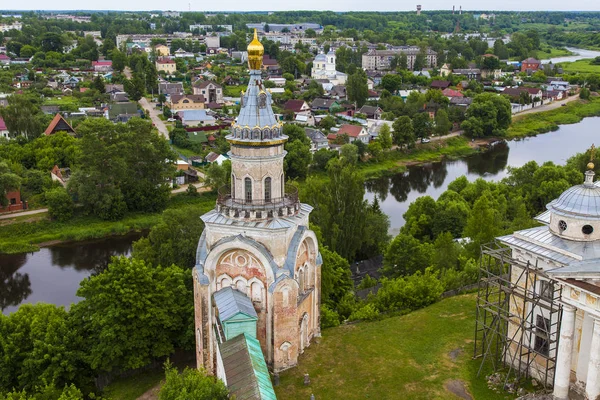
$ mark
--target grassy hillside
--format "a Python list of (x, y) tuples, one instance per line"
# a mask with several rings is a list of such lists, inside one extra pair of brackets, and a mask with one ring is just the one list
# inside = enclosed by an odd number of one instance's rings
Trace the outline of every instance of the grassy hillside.
[[(499, 394), (488, 389), (485, 376), (476, 377), (480, 362), (471, 360), (473, 348), (472, 344), (475, 320), (475, 295), (471, 294), (447, 299), (429, 307), (404, 316), (394, 317), (374, 322), (364, 322), (324, 330), (322, 338), (312, 344), (300, 358), (299, 366), (282, 374), (279, 386), (275, 388), (279, 399), (308, 399), (312, 393), (318, 399), (452, 399), (467, 398), (492, 400), (515, 398), (505, 394)], [(310, 375), (311, 385), (307, 387), (302, 383), (305, 372)], [(462, 386), (466, 392), (460, 397), (454, 394), (461, 391)]]

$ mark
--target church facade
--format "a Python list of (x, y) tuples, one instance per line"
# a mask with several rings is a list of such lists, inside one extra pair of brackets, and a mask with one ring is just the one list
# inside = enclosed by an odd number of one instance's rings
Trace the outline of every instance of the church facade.
[(283, 124), (277, 120), (271, 107), (271, 93), (264, 87), (261, 75), (261, 66), (264, 50), (256, 36), (248, 48), (248, 62), (250, 69), (250, 81), (246, 92), (242, 93), (240, 114), (232, 125), (227, 139), (231, 145), (230, 155), (232, 166), (231, 183), (229, 187), (219, 189), (216, 208), (201, 217), (206, 225), (198, 244), (196, 265), (193, 272), (194, 282), (197, 365), (218, 376), (229, 386), (228, 359), (234, 341), (240, 341), (240, 334), (247, 338), (249, 349), (253, 339), (259, 343), (266, 366), (275, 373), (296, 366), (299, 356), (315, 336), (320, 336), (320, 305), (321, 259), (316, 235), (308, 228), (311, 206), (299, 202), (297, 188), (286, 185), (283, 168), (285, 154), (284, 145), (287, 139), (283, 132)]
[[(491, 326), (496, 321), (503, 321), (503, 362), (515, 370), (553, 386), (553, 397), (558, 400), (577, 398), (600, 399), (600, 182), (594, 182), (594, 165), (590, 162), (583, 184), (571, 187), (547, 205), (547, 211), (535, 218), (542, 226), (519, 231), (496, 239), (503, 245), (509, 247), (510, 258), (503, 259), (501, 264), (510, 266), (505, 278), (500, 275), (486, 275), (482, 283), (497, 287), (494, 297), (489, 291), (478, 299), (478, 313), (497, 307), (506, 309), (495, 312), (482, 325), (478, 319), (478, 326)], [(488, 343), (482, 343), (489, 347), (489, 339), (493, 337), (488, 330)], [(501, 279), (507, 279), (508, 284), (501, 284)], [(492, 251), (485, 254), (493, 257)]]
[(346, 85), (347, 74), (337, 71), (336, 70), (336, 54), (332, 51), (330, 51), (326, 54), (318, 54), (313, 61), (313, 65), (311, 73), (311, 77), (314, 79), (320, 79), (329, 80), (334, 85)]

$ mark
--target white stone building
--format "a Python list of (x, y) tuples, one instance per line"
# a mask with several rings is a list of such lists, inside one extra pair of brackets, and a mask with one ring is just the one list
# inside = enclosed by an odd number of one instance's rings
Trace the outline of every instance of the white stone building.
[(337, 71), (336, 70), (336, 57), (334, 52), (332, 50), (326, 54), (319, 54), (314, 58), (311, 76), (314, 79), (327, 79), (334, 85), (345, 85), (347, 78), (347, 74)]
[[(511, 362), (514, 368), (525, 368), (528, 375), (537, 379), (542, 378), (543, 370), (549, 371), (549, 382), (553, 384), (554, 398), (561, 400), (583, 396), (587, 399), (600, 399), (600, 182), (594, 182), (593, 164), (589, 164), (583, 184), (571, 187), (547, 205), (547, 210), (536, 218), (543, 226), (522, 230), (497, 239), (510, 248), (513, 267), (509, 275), (512, 285), (508, 310), (507, 337), (512, 344), (506, 346), (505, 362)], [(531, 266), (525, 274), (521, 274), (524, 265)]]
[[(409, 70), (413, 70), (416, 58), (420, 51), (419, 47), (413, 46), (405, 46), (400, 48), (396, 48), (391, 50), (370, 50), (366, 53), (362, 55), (362, 67), (364, 70), (381, 71), (390, 70), (393, 58), (405, 54), (407, 58), (407, 66)], [(427, 48), (424, 61), (425, 67), (435, 67), (437, 64), (437, 52)]]
[[(321, 259), (316, 236), (309, 228), (309, 217), (312, 207), (299, 202), (297, 189), (286, 185), (283, 169), (286, 137), (283, 133), (283, 124), (273, 115), (271, 93), (264, 89), (261, 76), (263, 47), (256, 37), (248, 47), (250, 75), (247, 91), (241, 96), (241, 110), (227, 137), (231, 145), (229, 154), (232, 170), (230, 187), (220, 189), (215, 209), (201, 216), (206, 226), (198, 244), (196, 265), (193, 271), (194, 278), (197, 364), (223, 379), (228, 385), (234, 377), (228, 373), (228, 349), (232, 340), (239, 340), (239, 334), (257, 338), (267, 366), (275, 373), (297, 365), (299, 356), (315, 337), (320, 335), (320, 299)], [(221, 298), (235, 298), (235, 312), (244, 314), (238, 319), (224, 313), (232, 305)], [(242, 393), (234, 393), (240, 398), (251, 398)]]

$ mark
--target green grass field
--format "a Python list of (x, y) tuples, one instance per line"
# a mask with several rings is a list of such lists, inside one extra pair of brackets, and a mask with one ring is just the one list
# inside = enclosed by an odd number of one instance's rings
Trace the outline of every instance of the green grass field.
[(164, 373), (161, 369), (157, 371), (151, 371), (131, 377), (116, 380), (106, 387), (103, 394), (103, 398), (114, 400), (135, 400), (146, 392), (159, 384), (164, 378)]
[(563, 68), (565, 73), (600, 73), (600, 65), (591, 65), (590, 63), (591, 59), (581, 59), (583, 60), (578, 60), (574, 62), (567, 62), (558, 64)]
[(241, 92), (242, 90), (246, 91), (246, 86), (241, 85), (239, 86), (225, 86), (224, 89), (224, 96), (231, 97), (239, 97), (241, 96)]
[[(279, 400), (308, 399), (312, 393), (318, 399), (428, 399), (459, 399), (446, 388), (450, 382), (463, 386), (474, 399), (496, 400), (515, 398), (505, 393), (496, 393), (488, 388), (485, 376), (477, 377), (479, 362), (472, 360), (475, 313), (475, 295), (471, 294), (447, 299), (421, 310), (402, 316), (389, 318), (374, 322), (363, 322), (323, 330), (321, 339), (315, 340), (300, 358), (299, 366), (281, 374), (280, 385), (275, 388)], [(311, 386), (303, 386), (304, 373), (310, 374)]]
[(537, 51), (537, 58), (541, 60), (544, 59), (549, 59), (555, 57), (567, 56), (572, 54), (573, 53), (564, 48), (558, 48), (553, 47), (544, 50), (550, 50), (548, 51)]
[(511, 139), (536, 135), (542, 133), (557, 130), (560, 124), (572, 124), (580, 122), (584, 117), (600, 116), (600, 99), (594, 98), (589, 101), (574, 101), (567, 103), (567, 106), (558, 108), (548, 111), (523, 115), (515, 117), (508, 130), (507, 138)]

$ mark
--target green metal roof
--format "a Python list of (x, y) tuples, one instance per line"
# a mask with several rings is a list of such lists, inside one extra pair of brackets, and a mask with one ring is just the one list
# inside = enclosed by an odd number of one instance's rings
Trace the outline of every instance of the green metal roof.
[(258, 340), (245, 333), (223, 343), (219, 346), (226, 376), (227, 386), (231, 394), (235, 396), (237, 400), (255, 399), (268, 400), (276, 400), (276, 396), (271, 382), (269, 372)]

